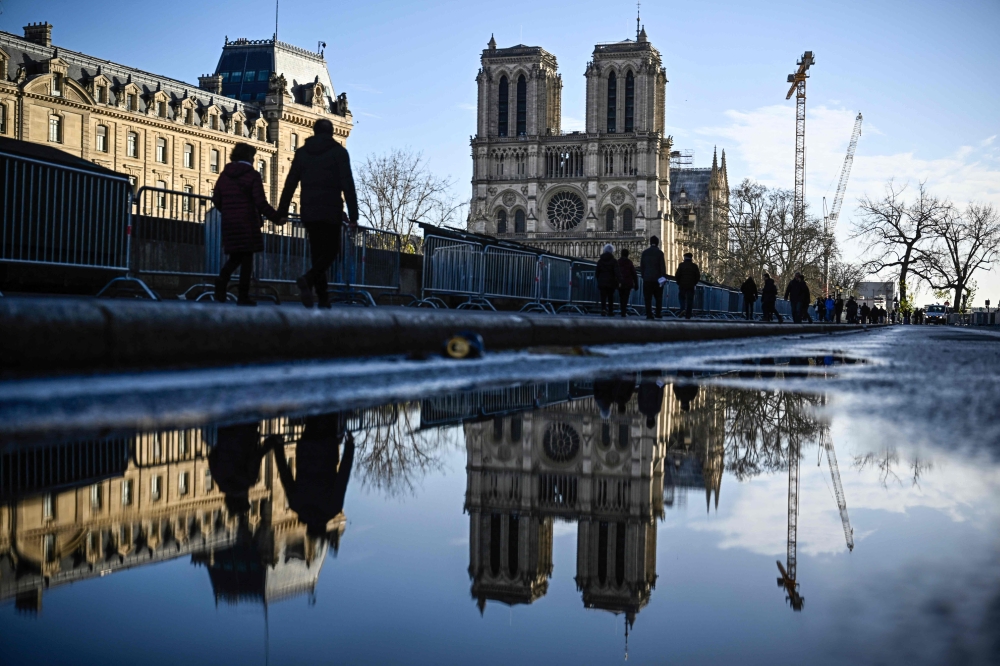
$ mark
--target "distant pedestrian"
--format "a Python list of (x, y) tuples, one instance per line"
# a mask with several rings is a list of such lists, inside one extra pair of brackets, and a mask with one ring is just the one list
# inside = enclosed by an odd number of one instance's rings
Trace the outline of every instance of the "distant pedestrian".
[(825, 302), (826, 322), (832, 322), (833, 320), (835, 309), (835, 302), (832, 296), (827, 295)]
[(752, 275), (745, 280), (740, 289), (744, 297), (743, 304), (744, 315), (747, 320), (752, 320), (757, 297), (758, 293), (758, 289)]
[(858, 304), (853, 295), (851, 295), (846, 303), (847, 319), (848, 323), (853, 324), (858, 323)]
[(817, 316), (818, 321), (823, 322), (826, 318), (826, 300), (821, 296), (817, 298), (815, 305)]
[(860, 322), (867, 325), (871, 311), (871, 309), (867, 303), (863, 303), (860, 308)]
[(678, 285), (682, 312), (687, 319), (691, 319), (696, 287), (701, 277), (700, 270), (697, 264), (693, 263), (693, 257), (692, 253), (685, 253), (682, 263), (678, 266), (675, 272), (675, 279)]
[(764, 285), (761, 292), (761, 302), (763, 321), (770, 322), (775, 315), (780, 323), (784, 322), (781, 314), (776, 311), (776, 303), (778, 291), (775, 281), (771, 277), (769, 273), (764, 272)]
[(808, 289), (805, 284), (801, 273), (796, 272), (793, 278), (788, 284), (784, 293), (784, 298), (789, 301), (791, 307), (793, 323), (802, 323), (803, 319), (803, 310), (808, 310), (809, 299)]
[(810, 291), (803, 274), (799, 273), (799, 278), (801, 282), (803, 292), (801, 296), (802, 300), (802, 309), (803, 317), (808, 320), (808, 323), (813, 323), (812, 317), (809, 311), (809, 307), (811, 302), (811, 298)]
[(623, 318), (627, 316), (627, 309), (631, 291), (638, 288), (638, 276), (634, 265), (630, 258), (630, 253), (628, 249), (621, 249), (620, 256), (618, 262), (621, 275), (621, 282), (619, 286), (619, 295), (621, 307), (621, 315)]
[(313, 291), (320, 307), (330, 307), (326, 272), (342, 253), (344, 206), (346, 202), (349, 226), (356, 226), (359, 218), (357, 198), (348, 151), (333, 139), (333, 125), (328, 119), (322, 118), (315, 122), (314, 133), (296, 152), (286, 178), (278, 210), (285, 219), (296, 188), (301, 184), (301, 218), (309, 239), (312, 268), (296, 280), (305, 307), (313, 307)]
[(638, 390), (637, 405), (639, 410), (646, 418), (645, 426), (649, 429), (655, 429), (657, 416), (660, 412), (663, 404), (664, 394), (664, 384), (659, 371), (642, 371)]
[(643, 281), (643, 286), (646, 320), (654, 319), (652, 305), (654, 298), (656, 302), (656, 309), (655, 314), (656, 318), (662, 318), (663, 285), (666, 281), (666, 269), (664, 256), (658, 245), (660, 240), (655, 236), (651, 236), (649, 240), (649, 246), (641, 255), (639, 272)]
[(280, 221), (279, 213), (269, 205), (263, 188), (261, 176), (252, 165), (257, 148), (245, 143), (237, 143), (231, 150), (230, 162), (217, 179), (212, 198), (213, 203), (221, 215), (222, 246), (228, 258), (215, 282), (215, 301), (226, 302), (229, 279), (238, 267), (240, 272), (237, 305), (252, 306), (257, 304), (249, 296), (253, 266), (253, 254), (264, 250), (261, 214), (275, 222)]
[(838, 296), (834, 303), (834, 323), (842, 323), (842, 318), (845, 304), (843, 298), (840, 296)]
[(622, 281), (622, 277), (618, 262), (614, 256), (614, 245), (606, 244), (596, 266), (595, 273), (595, 279), (599, 289), (601, 301), (601, 316), (614, 316), (614, 295)]

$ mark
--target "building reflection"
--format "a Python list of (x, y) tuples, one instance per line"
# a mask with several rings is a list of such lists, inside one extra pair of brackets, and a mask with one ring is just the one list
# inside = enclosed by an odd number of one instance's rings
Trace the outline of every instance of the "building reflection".
[(623, 614), (629, 628), (655, 588), (657, 524), (667, 506), (695, 486), (718, 498), (723, 466), (723, 431), (712, 392), (661, 377), (656, 372), (603, 378), (591, 382), (553, 383), (425, 400), (422, 407), (425, 423), (463, 423), (467, 452), (467, 487), (465, 507), (470, 519), (470, 591), (482, 613), (490, 600), (510, 605), (529, 604), (545, 595), (553, 572), (552, 553), (553, 527), (557, 521), (575, 523), (577, 532), (576, 583), (585, 607)]
[[(311, 419), (281, 418), (235, 425), (139, 434), (129, 438), (62, 443), (5, 449), (0, 462), (5, 503), (0, 508), (0, 602), (14, 598), (18, 610), (31, 613), (41, 611), (44, 590), (140, 566), (190, 556), (194, 566), (206, 566), (217, 603), (271, 602), (303, 594), (313, 594), (328, 548), (337, 549), (346, 524), (342, 502), (351, 463), (325, 455), (327, 467), (311, 467), (311, 482), (296, 473), (296, 457), (316, 460), (315, 445), (303, 440)], [(319, 524), (314, 510), (304, 521), (296, 511), (330, 495), (315, 473), (328, 472), (332, 461), (334, 478), (328, 484), (339, 497), (339, 507)], [(328, 511), (338, 506), (328, 501), (322, 506)], [(337, 487), (338, 467), (345, 471)]]

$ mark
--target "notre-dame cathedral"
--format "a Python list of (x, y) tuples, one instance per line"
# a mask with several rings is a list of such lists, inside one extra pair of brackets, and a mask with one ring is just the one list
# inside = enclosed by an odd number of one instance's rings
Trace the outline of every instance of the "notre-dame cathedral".
[(472, 139), (473, 170), (469, 228), (477, 232), (517, 240), (545, 250), (571, 256), (596, 258), (606, 242), (635, 253), (645, 248), (651, 235), (660, 237), (670, 271), (687, 250), (710, 272), (711, 247), (724, 239), (722, 219), (729, 196), (724, 151), (721, 163), (714, 157), (712, 169), (672, 167), (672, 137), (665, 135), (666, 72), (657, 49), (649, 42), (644, 28), (637, 27), (636, 39), (596, 45), (586, 69), (586, 131), (561, 131), (562, 81), (555, 56), (540, 47), (520, 45), (499, 49), (493, 37), (482, 54), (478, 82), (477, 133)]

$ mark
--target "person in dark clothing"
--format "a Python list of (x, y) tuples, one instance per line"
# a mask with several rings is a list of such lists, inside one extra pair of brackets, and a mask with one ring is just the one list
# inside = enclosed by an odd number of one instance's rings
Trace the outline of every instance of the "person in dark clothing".
[(803, 317), (803, 310), (807, 311), (809, 302), (809, 293), (804, 281), (801, 273), (796, 272), (793, 278), (788, 284), (784, 293), (784, 298), (789, 301), (792, 311), (792, 319), (794, 323), (802, 323)]
[[(684, 412), (690, 411), (690, 403), (696, 399), (699, 393), (699, 385), (691, 383), (679, 383), (675, 382), (672, 387), (675, 398), (680, 402), (681, 411)], [(692, 376), (690, 372), (683, 372), (679, 373), (679, 377)]]
[[(296, 448), (296, 472), (294, 476), (286, 459), (283, 447), (279, 446), (274, 449), (276, 466), (289, 506), (306, 526), (308, 535), (315, 537), (326, 537), (328, 522), (342, 513), (355, 450), (354, 438), (346, 429), (346, 413), (329, 413), (306, 418), (302, 435)], [(339, 456), (342, 442), (344, 447), (343, 459)]]
[(619, 297), (621, 305), (621, 315), (624, 319), (627, 315), (628, 301), (632, 290), (638, 288), (638, 276), (634, 265), (630, 259), (630, 254), (628, 249), (622, 249), (620, 259), (618, 260), (621, 278), (619, 286)]
[(846, 304), (847, 323), (856, 324), (858, 315), (858, 304), (852, 294), (849, 298)]
[(664, 395), (664, 390), (659, 371), (644, 371), (641, 375), (638, 391), (637, 402), (638, 409), (646, 418), (645, 426), (649, 429), (654, 429), (656, 425), (656, 418), (662, 408)]
[(635, 392), (635, 377), (633, 373), (632, 375), (623, 375), (614, 379), (614, 402), (617, 408), (619, 414), (625, 414), (628, 408), (628, 404)]
[(826, 300), (821, 296), (817, 298), (815, 305), (817, 316), (818, 322), (824, 322), (826, 319)]
[(595, 276), (601, 299), (601, 316), (614, 316), (614, 295), (622, 281), (622, 276), (618, 261), (614, 257), (614, 247), (610, 244), (606, 244), (596, 266)]
[(871, 310), (867, 303), (863, 303), (860, 308), (860, 322), (863, 324), (867, 324), (870, 316)]
[(653, 320), (653, 310), (652, 305), (655, 298), (656, 304), (655, 318), (662, 318), (662, 308), (663, 286), (666, 280), (666, 267), (663, 253), (658, 246), (660, 240), (655, 236), (651, 236), (649, 240), (649, 246), (641, 255), (639, 272), (643, 282), (643, 286), (646, 320)]
[(682, 311), (686, 319), (691, 319), (695, 293), (695, 289), (701, 278), (700, 269), (693, 261), (693, 255), (690, 253), (685, 253), (682, 263), (677, 268), (674, 276), (678, 286)]
[(803, 291), (802, 298), (802, 316), (809, 321), (807, 323), (813, 323), (812, 315), (810, 314), (809, 309), (811, 302), (811, 297), (809, 288), (802, 274), (799, 273)]
[(260, 445), (259, 421), (223, 426), (217, 428), (216, 444), (209, 453), (208, 462), (213, 481), (224, 495), (224, 502), (231, 515), (240, 516), (246, 513), (250, 507), (248, 497), (249, 489), (256, 483), (260, 473), (262, 459), (268, 447)]
[(748, 276), (746, 280), (742, 285), (740, 290), (744, 297), (743, 306), (745, 318), (750, 321), (753, 317), (754, 309), (758, 293), (758, 288), (752, 276)]
[(249, 297), (254, 253), (264, 251), (261, 214), (274, 222), (279, 222), (280, 215), (267, 201), (260, 174), (255, 170), (253, 164), (256, 148), (245, 143), (236, 143), (231, 152), (231, 160), (217, 180), (211, 200), (221, 216), (222, 246), (228, 258), (215, 282), (215, 301), (225, 302), (228, 283), (236, 269), (240, 270), (237, 305), (252, 306), (257, 303)]
[(353, 229), (357, 225), (359, 217), (357, 198), (348, 151), (333, 139), (333, 125), (328, 119), (319, 119), (314, 126), (314, 136), (306, 140), (301, 148), (296, 151), (285, 182), (278, 210), (283, 218), (287, 217), (290, 204), (296, 189), (301, 183), (301, 219), (309, 237), (312, 266), (308, 272), (296, 280), (305, 307), (313, 307), (313, 290), (320, 306), (329, 307), (327, 272), (332, 264), (341, 256), (344, 210), (346, 202), (348, 223)]
[(778, 290), (775, 282), (768, 273), (764, 272), (764, 285), (761, 292), (761, 299), (763, 320), (770, 323), (772, 316), (776, 316), (779, 323), (783, 323), (783, 319), (780, 313), (776, 312), (776, 302), (778, 294)]
[(842, 322), (842, 317), (844, 310), (845, 303), (842, 297), (838, 296), (834, 303), (834, 317), (833, 321), (838, 324)]
[(611, 417), (611, 410), (615, 400), (616, 384), (614, 379), (610, 379), (606, 377), (593, 380), (593, 396), (600, 415), (603, 420)]

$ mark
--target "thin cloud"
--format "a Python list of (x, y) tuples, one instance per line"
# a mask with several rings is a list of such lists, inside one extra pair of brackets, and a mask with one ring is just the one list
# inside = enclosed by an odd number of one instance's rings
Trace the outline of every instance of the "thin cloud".
[(346, 85), (347, 87), (358, 91), (365, 92), (372, 94), (383, 94), (382, 91), (363, 84), (347, 83)]

